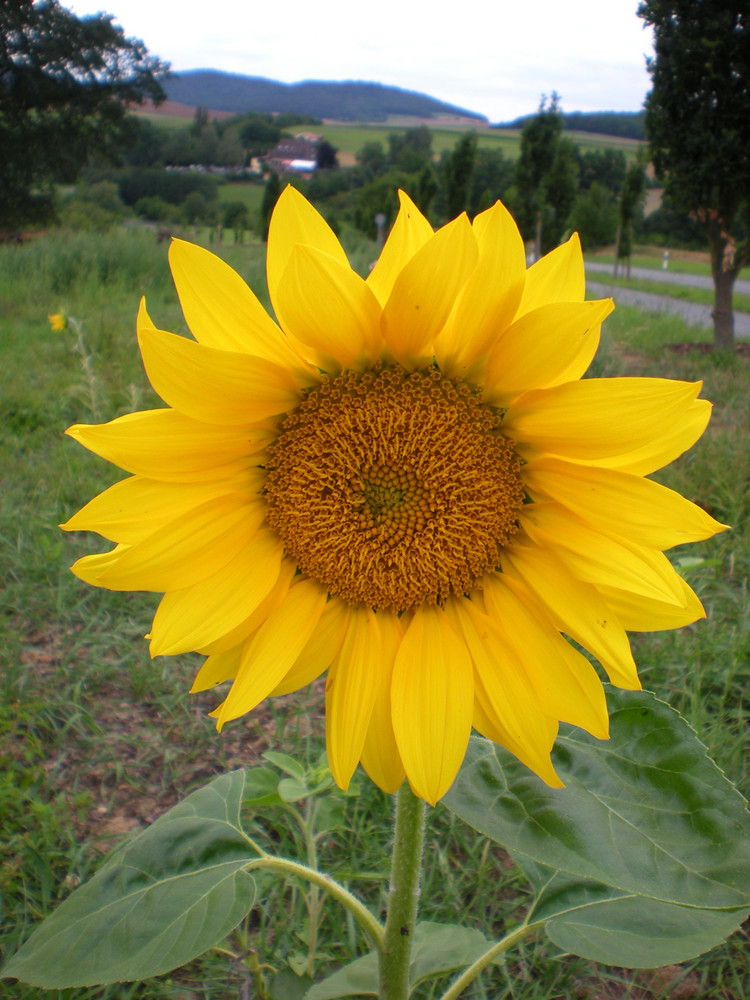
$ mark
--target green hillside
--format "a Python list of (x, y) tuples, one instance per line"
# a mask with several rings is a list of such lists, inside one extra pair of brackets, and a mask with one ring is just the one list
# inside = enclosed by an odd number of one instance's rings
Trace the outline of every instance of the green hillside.
[(455, 115), (485, 121), (484, 117), (474, 112), (441, 102), (424, 94), (370, 82), (354, 81), (339, 82), (315, 81), (287, 84), (262, 78), (202, 69), (182, 73), (163, 83), (169, 101), (238, 113), (249, 111), (272, 112), (292, 111), (303, 114), (346, 121), (382, 121), (391, 115), (404, 115), (428, 118), (449, 115)]

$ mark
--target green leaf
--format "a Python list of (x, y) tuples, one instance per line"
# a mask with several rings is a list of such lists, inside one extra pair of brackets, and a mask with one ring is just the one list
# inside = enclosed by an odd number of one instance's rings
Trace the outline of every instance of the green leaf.
[(490, 948), (494, 943), (478, 930), (457, 925), (448, 925), (422, 921), (417, 928), (410, 963), (410, 986), (414, 987), (424, 980), (449, 973), (470, 965)]
[(683, 962), (722, 942), (742, 924), (746, 911), (710, 909), (680, 906), (614, 890), (595, 882), (572, 878), (546, 868), (516, 854), (515, 859), (538, 893), (531, 919), (546, 919), (545, 929), (552, 941), (564, 950), (611, 965), (647, 968)]
[(277, 773), (270, 768), (256, 767), (245, 771), (246, 779), (244, 797), (245, 803), (256, 808), (263, 805), (278, 805), (282, 802), (278, 790), (279, 779)]
[(551, 789), (505, 750), (480, 738), (472, 738), (465, 762), (444, 804), (476, 829), (507, 848), (525, 870), (539, 895), (533, 909), (533, 919), (545, 919), (549, 934), (562, 948), (612, 965), (651, 966), (683, 961), (711, 947), (737, 927), (750, 907), (750, 817), (741, 796), (710, 759), (693, 731), (671, 708), (648, 693), (624, 692), (607, 687), (611, 713), (610, 740), (604, 743), (573, 727), (563, 725), (553, 756), (565, 789)]
[[(477, 930), (454, 925), (423, 922), (417, 925), (410, 962), (410, 990), (425, 980), (450, 973), (470, 965), (491, 947), (492, 942)], [(371, 952), (349, 964), (310, 989), (305, 996), (305, 1000), (335, 1000), (343, 996), (378, 995), (378, 973), (377, 952)]]
[(339, 997), (377, 995), (378, 991), (378, 964), (376, 952), (371, 952), (345, 966), (321, 982), (311, 987), (305, 995), (305, 1000), (335, 1000)]
[(271, 750), (263, 752), (263, 757), (273, 764), (280, 770), (304, 783), (306, 776), (305, 770), (299, 762), (288, 755)]
[(299, 976), (287, 969), (282, 969), (273, 976), (268, 988), (268, 995), (271, 1000), (302, 1000), (312, 981), (308, 975)]
[(289, 803), (300, 801), (308, 797), (312, 794), (304, 782), (293, 778), (282, 778), (278, 783), (278, 793), (282, 801)]
[(242, 770), (221, 776), (189, 796), (115, 853), (90, 881), (75, 891), (36, 929), (3, 970), (2, 974), (45, 989), (88, 986), (127, 980), (140, 980), (167, 972), (190, 961), (224, 939), (246, 915), (255, 901), (255, 883), (243, 869), (257, 855), (242, 831), (239, 818), (246, 776)]

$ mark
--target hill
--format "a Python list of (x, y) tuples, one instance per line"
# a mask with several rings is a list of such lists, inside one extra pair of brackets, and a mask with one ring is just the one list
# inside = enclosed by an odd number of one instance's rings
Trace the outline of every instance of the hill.
[(384, 121), (388, 116), (397, 115), (425, 118), (452, 116), (487, 122), (484, 116), (437, 100), (426, 95), (376, 83), (357, 81), (307, 81), (289, 85), (264, 78), (200, 69), (181, 73), (163, 83), (169, 101), (192, 106), (200, 106), (218, 111), (241, 113), (248, 111), (273, 112), (292, 111), (321, 118), (330, 118), (342, 121)]
[[(562, 114), (565, 129), (570, 131), (587, 132), (640, 140), (645, 140), (645, 112), (620, 112), (608, 111), (588, 113), (576, 111)], [(503, 123), (494, 127), (502, 129), (521, 129), (527, 120), (535, 115), (527, 115), (508, 123)]]

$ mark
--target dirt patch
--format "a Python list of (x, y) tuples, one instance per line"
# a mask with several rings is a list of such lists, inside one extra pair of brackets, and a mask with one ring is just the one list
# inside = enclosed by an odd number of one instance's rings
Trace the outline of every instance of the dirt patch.
[(657, 969), (640, 971), (635, 974), (627, 970), (623, 970), (621, 978), (609, 977), (605, 979), (598, 975), (579, 980), (576, 984), (575, 1000), (697, 1000), (701, 995), (701, 985), (699, 976), (693, 972), (687, 971), (678, 965), (670, 965)]
[[(672, 352), (681, 355), (694, 355), (707, 356), (714, 351), (713, 343), (701, 342), (698, 343), (689, 343), (673, 344), (667, 345), (667, 349)], [(750, 358), (750, 343), (746, 342), (735, 342), (734, 347), (734, 353), (739, 356), (745, 358)]]

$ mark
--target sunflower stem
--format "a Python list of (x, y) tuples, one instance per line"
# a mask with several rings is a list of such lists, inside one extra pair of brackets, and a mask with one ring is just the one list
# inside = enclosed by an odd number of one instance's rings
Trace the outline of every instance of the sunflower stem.
[(383, 945), (379, 955), (379, 1000), (407, 1000), (409, 993), (409, 977), (411, 950), (415, 933), (421, 882), (426, 804), (412, 793), (406, 781), (397, 792), (393, 851), (388, 905)]

